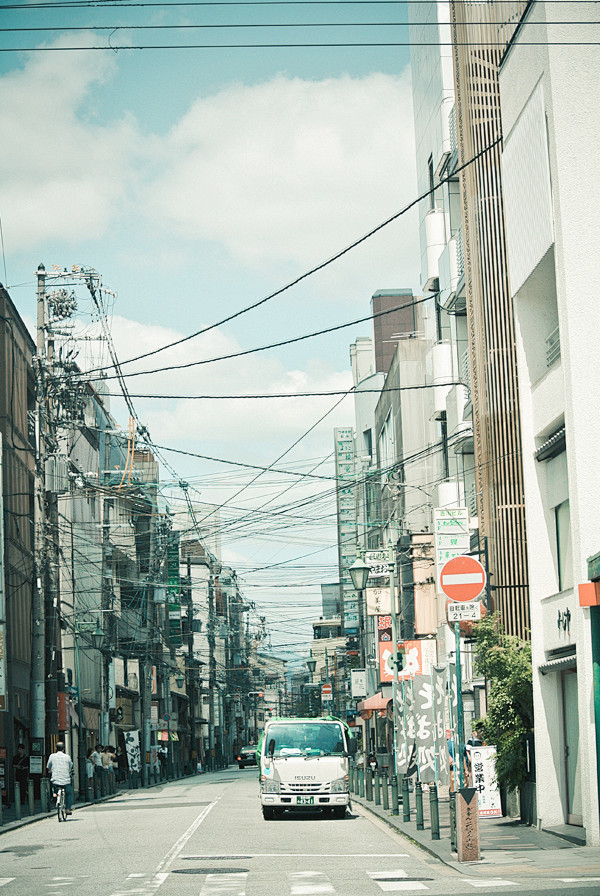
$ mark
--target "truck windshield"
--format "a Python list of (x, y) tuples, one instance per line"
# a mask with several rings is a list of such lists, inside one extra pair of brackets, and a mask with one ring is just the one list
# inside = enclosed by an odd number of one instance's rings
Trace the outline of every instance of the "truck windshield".
[(307, 722), (300, 724), (277, 723), (269, 726), (268, 731), (265, 737), (267, 754), (271, 754), (271, 748), (274, 757), (341, 755), (345, 749), (342, 727), (338, 723), (320, 724)]

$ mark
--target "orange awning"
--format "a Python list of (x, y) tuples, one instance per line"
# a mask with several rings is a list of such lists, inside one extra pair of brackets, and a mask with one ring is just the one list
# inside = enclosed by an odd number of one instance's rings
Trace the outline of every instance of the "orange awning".
[(358, 703), (357, 710), (359, 712), (371, 710), (385, 710), (389, 701), (391, 698), (384, 697), (382, 693), (380, 692)]

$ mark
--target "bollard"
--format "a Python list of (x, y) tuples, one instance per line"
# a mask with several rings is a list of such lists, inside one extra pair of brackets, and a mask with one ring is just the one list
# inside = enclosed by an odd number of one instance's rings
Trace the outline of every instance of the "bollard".
[(430, 804), (431, 836), (432, 840), (440, 840), (440, 834), (439, 811), (437, 785), (434, 783), (430, 785), (429, 798)]
[(1, 796), (0, 797), (0, 827), (2, 826), (3, 822), (2, 811), (3, 813), (3, 806)]
[(21, 810), (20, 791), (20, 787), (19, 783), (15, 783), (14, 787), (15, 803), (15, 817), (17, 821), (21, 819)]
[(32, 817), (35, 813), (34, 785), (34, 780), (30, 779), (28, 781), (28, 795), (29, 813)]
[(374, 787), (374, 802), (378, 807), (381, 803), (381, 778), (379, 772), (375, 772), (373, 777)]
[(373, 778), (370, 770), (366, 770), (366, 782), (365, 780), (366, 787), (366, 796), (367, 800), (372, 801), (373, 799)]
[(456, 815), (456, 791), (451, 791), (449, 795), (450, 823), (450, 836), (451, 850), (455, 852), (457, 851)]
[(42, 811), (48, 813), (50, 810), (50, 784), (48, 778), (42, 778), (40, 782), (40, 792)]
[(384, 770), (382, 777), (382, 805), (384, 810), (389, 810), (389, 799), (388, 778), (387, 774)]
[(417, 830), (424, 830), (423, 801), (422, 781), (417, 781), (415, 785), (415, 794), (416, 816)]
[(356, 771), (355, 767), (351, 767), (350, 772), (350, 791), (352, 794), (356, 794), (355, 779)]
[(364, 769), (359, 769), (359, 786), (360, 790), (359, 794), (363, 799), (365, 796), (365, 776)]
[(403, 814), (403, 821), (406, 822), (410, 821), (410, 808), (409, 785), (408, 778), (404, 776), (402, 783), (402, 792)]
[(399, 815), (399, 801), (398, 780), (396, 775), (392, 775), (391, 782), (391, 798), (392, 802), (391, 809), (391, 813), (394, 817)]

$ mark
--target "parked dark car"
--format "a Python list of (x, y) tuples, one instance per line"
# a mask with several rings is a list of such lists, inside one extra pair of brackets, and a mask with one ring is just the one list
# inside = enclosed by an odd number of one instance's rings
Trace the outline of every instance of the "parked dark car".
[(242, 747), (239, 751), (237, 758), (238, 764), (241, 769), (247, 766), (257, 765), (256, 752), (256, 747), (251, 745)]

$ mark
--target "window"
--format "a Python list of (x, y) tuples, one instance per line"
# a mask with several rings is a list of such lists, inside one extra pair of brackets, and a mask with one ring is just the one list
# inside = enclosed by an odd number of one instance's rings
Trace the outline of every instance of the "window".
[(558, 583), (559, 592), (573, 587), (573, 572), (570, 515), (570, 506), (568, 500), (555, 507), (556, 536), (557, 548)]
[(395, 460), (394, 443), (394, 432), (392, 416), (390, 411), (382, 428), (379, 437), (379, 456), (381, 472), (381, 479), (382, 483), (386, 483), (389, 477), (390, 469)]

